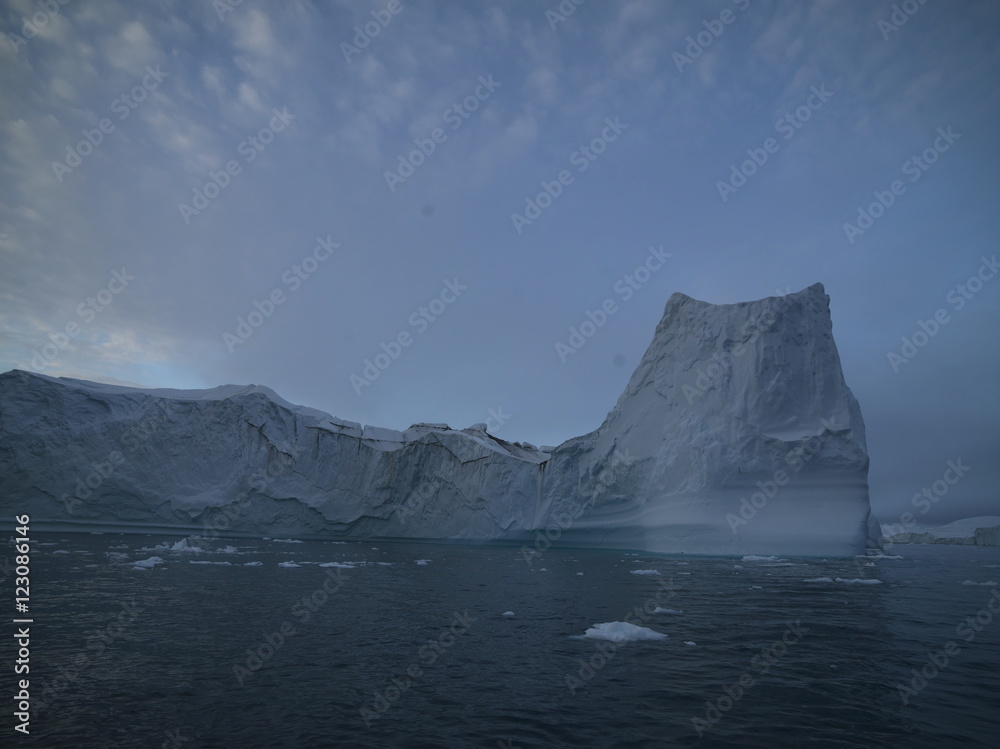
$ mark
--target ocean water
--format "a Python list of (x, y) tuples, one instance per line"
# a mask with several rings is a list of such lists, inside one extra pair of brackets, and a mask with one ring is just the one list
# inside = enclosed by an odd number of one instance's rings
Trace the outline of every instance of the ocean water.
[[(1000, 582), (1000, 548), (898, 545), (874, 560), (701, 559), (555, 548), (528, 562), (517, 547), (366, 542), (334, 543), (221, 539), (188, 541), (206, 552), (166, 551), (182, 537), (32, 533), (31, 736), (14, 733), (8, 711), (3, 746), (76, 747), (631, 747), (997, 747), (1000, 740), (1000, 586), (981, 583)], [(580, 637), (594, 624), (623, 620), (669, 636), (664, 639), (617, 643)], [(132, 562), (156, 556), (165, 561), (151, 569), (133, 569)]]

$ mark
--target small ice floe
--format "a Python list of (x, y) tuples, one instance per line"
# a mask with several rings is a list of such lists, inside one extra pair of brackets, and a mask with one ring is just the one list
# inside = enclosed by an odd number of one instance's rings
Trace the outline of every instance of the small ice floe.
[(285, 561), (287, 562), (282, 562), (278, 564), (279, 567), (288, 568), (298, 568), (302, 566), (292, 561)]
[(895, 560), (900, 560), (904, 557), (897, 555), (888, 555), (881, 553), (877, 554), (863, 556), (862, 558), (873, 560), (880, 560), (884, 559)]
[(684, 641), (684, 644), (688, 646), (696, 646), (696, 643), (692, 641)]
[(819, 577), (813, 578), (803, 580), (803, 582), (812, 583), (834, 583), (833, 579), (829, 577)]
[(666, 614), (679, 615), (685, 613), (681, 610), (661, 607), (657, 606), (654, 610), (653, 614)]
[(578, 576), (582, 576), (585, 574), (582, 572), (577, 572), (576, 575)]
[(983, 582), (976, 582), (969, 580), (965, 580), (960, 583), (962, 585), (989, 586), (995, 586), (999, 583), (991, 580)]
[(257, 561), (250, 561), (252, 562), (247, 562), (242, 565), (245, 566), (249, 566), (254, 567), (259, 566), (263, 566), (263, 562)]
[(132, 564), (134, 569), (151, 569), (160, 564), (164, 564), (165, 560), (157, 556), (153, 556), (143, 560), (136, 561)]
[(883, 583), (880, 579), (872, 578), (863, 579), (859, 578), (849, 579), (839, 577), (834, 580), (839, 583), (852, 584), (866, 584), (870, 585)]
[(653, 630), (648, 628), (620, 621), (595, 624), (585, 632), (582, 637), (586, 639), (607, 640), (618, 643), (624, 642), (667, 639), (668, 635)]
[(202, 565), (211, 565), (228, 566), (232, 566), (232, 563), (228, 561), (221, 561), (199, 560), (189, 560), (189, 564)]
[(427, 559), (420, 559), (415, 562), (418, 565), (424, 566), (428, 564), (431, 560)]
[(751, 589), (761, 590), (764, 587), (757, 585), (753, 585), (755, 586), (750, 586)]
[(675, 564), (680, 565), (690, 565), (690, 562), (684, 561), (676, 561)]
[(319, 564), (320, 567), (324, 567), (326, 568), (333, 567), (349, 569), (354, 569), (356, 565), (352, 562), (340, 563), (342, 562), (328, 562)]
[(301, 540), (288, 538), (289, 539), (270, 539), (272, 542), (281, 543), (305, 543)]
[(547, 568), (540, 568), (539, 572), (546, 572), (548, 571)]
[(748, 555), (742, 556), (742, 561), (749, 562), (772, 562), (785, 561), (787, 560), (782, 560), (775, 556)]
[(515, 615), (516, 614), (512, 611), (507, 611), (503, 612), (502, 616), (507, 617), (514, 617)]
[(678, 575), (689, 575), (693, 574), (690, 572), (686, 572), (683, 571), (675, 573)]
[(657, 570), (653, 569), (641, 569), (637, 570), (632, 570), (630, 574), (641, 575), (658, 575), (662, 574)]
[(372, 550), (380, 550), (379, 547), (371, 547)]
[(393, 563), (387, 562), (377, 562), (378, 565), (383, 566), (392, 566)]
[(57, 554), (59, 555), (68, 554), (72, 553), (70, 551), (66, 550), (58, 550), (51, 552), (55, 555)]

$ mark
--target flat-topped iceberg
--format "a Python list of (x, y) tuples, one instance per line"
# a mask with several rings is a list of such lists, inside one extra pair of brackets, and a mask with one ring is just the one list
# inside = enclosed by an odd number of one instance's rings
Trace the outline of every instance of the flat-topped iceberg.
[(844, 380), (832, 332), (828, 297), (819, 283), (798, 293), (738, 304), (714, 305), (674, 293), (633, 378), (600, 428), (544, 450), (491, 436), (482, 424), (456, 430), (439, 423), (419, 423), (401, 431), (355, 423), (287, 402), (266, 387), (229, 385), (207, 390), (143, 390), (15, 371), (0, 376), (0, 502), (31, 516), (35, 527), (189, 532), (320, 538), (372, 537), (511, 541), (537, 548), (541, 542), (708, 555), (848, 556), (862, 551), (869, 537), (868, 458), (860, 409)]

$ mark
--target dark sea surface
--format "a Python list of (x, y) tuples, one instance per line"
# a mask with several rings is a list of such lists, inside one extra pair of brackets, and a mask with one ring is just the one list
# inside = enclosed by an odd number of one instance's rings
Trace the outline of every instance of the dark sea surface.
[[(183, 537), (32, 533), (31, 600), (31, 735), (16, 734), (9, 709), (0, 745), (32, 747), (464, 747), (1000, 747), (1000, 612), (1000, 586), (969, 583), (1000, 582), (1000, 547), (896, 546), (885, 552), (903, 559), (847, 560), (702, 559), (574, 549), (551, 550), (528, 563), (518, 547), (383, 543), (294, 543), (238, 539), (188, 540), (206, 552), (152, 550), (157, 544), (178, 542)], [(669, 635), (663, 640), (616, 643), (580, 638), (595, 623), (626, 621)], [(14, 696), (12, 636), (4, 650), (7, 692)], [(166, 561), (152, 569), (134, 570), (132, 562), (156, 555)], [(823, 577), (882, 580), (879, 584), (804, 581)], [(684, 613), (651, 613), (658, 606)], [(319, 567), (332, 561), (352, 567)]]

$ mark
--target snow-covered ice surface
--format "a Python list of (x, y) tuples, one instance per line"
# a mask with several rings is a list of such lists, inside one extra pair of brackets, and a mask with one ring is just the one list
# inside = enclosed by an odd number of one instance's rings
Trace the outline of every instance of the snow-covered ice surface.
[(676, 293), (669, 299), (651, 343), (617, 403), (597, 430), (544, 450), (492, 437), (481, 423), (458, 431), (443, 424), (416, 424), (403, 431), (361, 425), (285, 401), (267, 387), (227, 385), (207, 390), (144, 390), (14, 371), (0, 376), (0, 497), (15, 497), (36, 528), (120, 531), (224, 532), (288, 542), (304, 538), (372, 537), (531, 541), (537, 529), (562, 528), (561, 544), (705, 555), (849, 556), (862, 550), (870, 533), (865, 432), (858, 404), (845, 382), (832, 332), (828, 298), (820, 284), (796, 293), (738, 304), (714, 305)]

